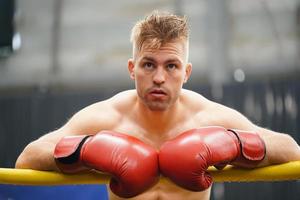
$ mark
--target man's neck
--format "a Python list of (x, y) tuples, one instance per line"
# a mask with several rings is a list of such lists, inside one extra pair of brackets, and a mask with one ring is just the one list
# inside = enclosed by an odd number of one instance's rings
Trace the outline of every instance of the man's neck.
[(182, 118), (178, 113), (183, 113), (179, 111), (183, 108), (181, 108), (180, 100), (177, 100), (175, 103), (168, 108), (164, 110), (156, 111), (157, 110), (152, 110), (141, 102), (139, 101), (137, 102), (136, 111), (136, 116), (141, 125), (149, 130), (158, 131), (163, 131), (170, 128)]

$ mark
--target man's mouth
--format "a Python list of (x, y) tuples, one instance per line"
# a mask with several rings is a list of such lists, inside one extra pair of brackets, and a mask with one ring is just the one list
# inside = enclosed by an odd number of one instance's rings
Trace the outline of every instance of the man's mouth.
[(149, 94), (155, 97), (163, 97), (167, 95), (167, 93), (162, 89), (154, 89), (150, 90)]

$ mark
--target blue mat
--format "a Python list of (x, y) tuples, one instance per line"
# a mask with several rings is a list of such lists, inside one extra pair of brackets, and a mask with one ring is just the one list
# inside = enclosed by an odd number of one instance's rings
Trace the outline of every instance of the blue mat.
[(4, 185), (0, 184), (0, 200), (70, 200), (108, 200), (107, 190), (105, 185), (78, 185), (56, 186), (31, 186), (9, 185)]

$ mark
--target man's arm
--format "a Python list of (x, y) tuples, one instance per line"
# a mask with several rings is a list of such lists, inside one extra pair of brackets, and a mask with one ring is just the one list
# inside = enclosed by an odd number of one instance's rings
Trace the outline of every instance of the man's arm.
[(236, 129), (248, 131), (254, 131), (264, 140), (266, 147), (266, 154), (265, 159), (257, 166), (265, 166), (275, 164), (283, 163), (291, 161), (300, 160), (300, 148), (296, 141), (288, 134), (280, 133), (260, 127), (254, 124), (250, 121), (242, 114), (235, 110), (219, 104), (214, 105), (214, 113), (218, 114), (214, 116), (219, 119), (217, 125), (220, 125), (228, 129)]
[(261, 137), (264, 141), (266, 145), (266, 155), (265, 159), (257, 166), (265, 166), (275, 164), (285, 163), (286, 162), (300, 160), (300, 148), (296, 141), (289, 135), (287, 134), (275, 132), (267, 129), (256, 126), (255, 127), (256, 131)]
[[(118, 120), (116, 115), (113, 111), (108, 111), (110, 106), (106, 102), (101, 102), (87, 107), (77, 113), (62, 127), (41, 137), (27, 145), (23, 151), (19, 156), (14, 167), (19, 168), (27, 168), (39, 170), (54, 170), (58, 171), (53, 156), (54, 150), (56, 145), (61, 138), (65, 136), (74, 135), (79, 135), (88, 134), (92, 135), (104, 129), (110, 129), (114, 121)], [(98, 112), (101, 111), (101, 113)]]
[(19, 156), (15, 164), (15, 167), (18, 168), (32, 169), (39, 170), (47, 170), (51, 171), (53, 170), (58, 171), (53, 156), (55, 145), (60, 138), (67, 134), (62, 131), (64, 130), (60, 129), (55, 131), (54, 131), (45, 135), (38, 139), (28, 144)]

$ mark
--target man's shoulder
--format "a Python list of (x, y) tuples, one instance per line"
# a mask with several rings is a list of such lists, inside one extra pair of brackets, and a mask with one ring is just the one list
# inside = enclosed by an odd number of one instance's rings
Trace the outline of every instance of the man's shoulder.
[[(234, 124), (235, 125), (234, 121), (239, 121), (243, 118), (245, 118), (243, 115), (234, 109), (227, 106), (211, 100), (209, 100), (197, 93), (189, 90), (185, 90), (184, 92), (187, 97), (188, 101), (187, 100), (189, 108), (193, 108), (189, 110), (192, 110), (199, 121), (204, 123), (206, 125), (212, 126), (210, 125), (223, 126), (229, 128), (235, 128)], [(205, 120), (202, 119), (205, 118)], [(231, 124), (233, 123), (234, 125)]]
[(183, 88), (181, 97), (183, 101), (186, 104), (192, 106), (205, 107), (207, 106), (212, 102), (206, 98), (202, 95), (196, 92), (191, 90), (184, 89)]
[(202, 95), (194, 91), (187, 89), (182, 89), (182, 94), (186, 96), (191, 96), (200, 98), (203, 97)]
[(123, 117), (123, 113), (126, 113), (126, 108), (129, 109), (130, 102), (134, 97), (134, 91), (130, 90), (130, 91), (121, 92), (108, 99), (94, 103), (82, 109), (78, 112), (72, 117), (72, 121), (74, 121), (79, 124), (83, 124), (91, 126), (94, 126), (94, 130), (108, 129), (112, 129), (114, 126), (120, 122), (122, 117)]
[(132, 108), (132, 107), (135, 103), (137, 99), (137, 95), (136, 90), (127, 90), (118, 93), (109, 99), (108, 98), (107, 103), (109, 103), (112, 109), (114, 109), (122, 113), (124, 112), (124, 109)]
[(218, 112), (225, 109), (229, 109), (227, 107), (214, 101), (208, 99), (202, 95), (196, 92), (189, 90), (184, 89), (182, 95), (183, 95), (184, 103), (195, 112), (198, 113), (213, 113)]
[(121, 105), (121, 107), (128, 104), (132, 103), (136, 98), (136, 91), (134, 90), (127, 90), (118, 93), (107, 99), (94, 103), (87, 107), (88, 108), (92, 109), (90, 110), (95, 110), (99, 111), (104, 110), (108, 110), (112, 111), (118, 109)]
[(83, 109), (94, 115), (94, 114), (98, 115), (111, 116), (115, 118), (117, 118), (125, 113), (126, 109), (131, 108), (134, 103), (136, 98), (136, 94), (135, 90), (127, 90), (118, 93), (113, 96), (109, 98), (95, 103), (90, 105)]
[(130, 89), (132, 90), (126, 90), (118, 93), (113, 96), (109, 99), (108, 100), (116, 102), (115, 101), (117, 101), (117, 102), (120, 101), (129, 100), (133, 98), (136, 98), (137, 94), (135, 89)]

